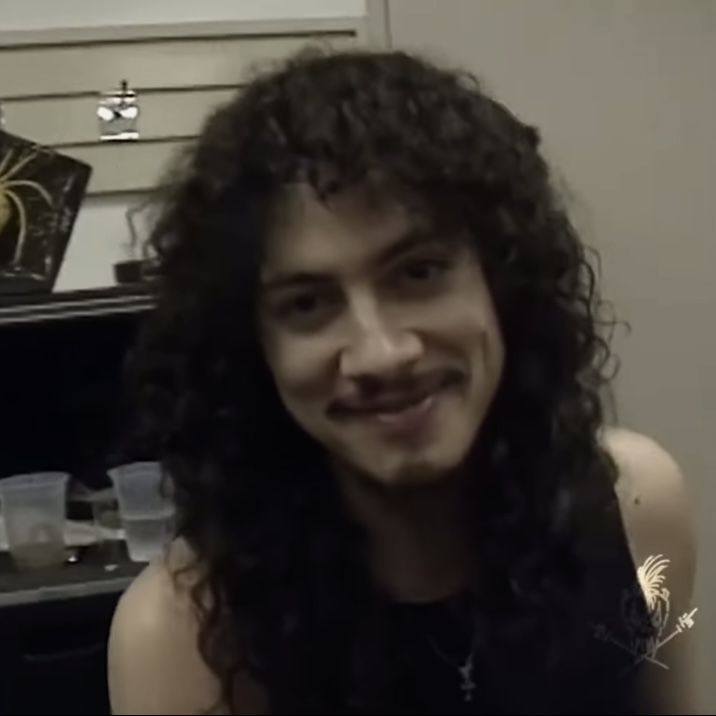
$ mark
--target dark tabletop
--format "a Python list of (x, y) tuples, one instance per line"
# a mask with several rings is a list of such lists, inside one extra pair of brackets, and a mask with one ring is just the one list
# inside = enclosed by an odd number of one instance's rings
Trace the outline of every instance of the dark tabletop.
[(77, 563), (33, 570), (17, 570), (8, 553), (0, 553), (0, 607), (52, 600), (74, 598), (123, 591), (146, 565), (129, 561), (124, 542), (109, 543), (105, 542), (101, 545), (76, 549)]

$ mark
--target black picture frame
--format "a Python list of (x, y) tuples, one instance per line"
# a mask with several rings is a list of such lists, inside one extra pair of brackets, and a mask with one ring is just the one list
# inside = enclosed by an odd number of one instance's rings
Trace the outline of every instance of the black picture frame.
[(53, 290), (92, 171), (90, 165), (16, 135), (0, 130), (0, 294), (49, 293)]

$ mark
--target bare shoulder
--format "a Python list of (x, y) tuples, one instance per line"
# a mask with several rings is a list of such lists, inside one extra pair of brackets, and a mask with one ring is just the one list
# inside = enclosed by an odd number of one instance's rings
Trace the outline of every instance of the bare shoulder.
[(192, 578), (190, 569), (179, 580), (174, 577), (175, 570), (187, 565), (190, 555), (185, 544), (175, 543), (167, 559), (149, 565), (132, 584), (120, 599), (113, 618), (108, 653), (108, 676), (113, 713), (131, 714), (180, 713), (204, 713), (218, 702), (219, 684), (200, 656), (197, 644), (199, 621), (190, 596)]
[(680, 589), (691, 598), (696, 564), (696, 546), (688, 482), (679, 465), (671, 454), (655, 440), (645, 435), (621, 428), (611, 428), (603, 434), (603, 443), (614, 459), (619, 472), (617, 491), (623, 520), (636, 563), (641, 564), (650, 556), (662, 555), (670, 561), (670, 580), (678, 580)]
[[(624, 527), (637, 571), (637, 577), (644, 591), (648, 608), (653, 609), (652, 620), (659, 624), (660, 635), (653, 661), (646, 663), (640, 677), (644, 713), (695, 713), (696, 700), (693, 676), (694, 672), (695, 639), (698, 635), (698, 608), (692, 603), (697, 561), (697, 553), (688, 481), (674, 457), (661, 445), (650, 437), (624, 429), (610, 429), (603, 434), (603, 444), (615, 461), (619, 474), (616, 488)], [(668, 606), (667, 612), (659, 611), (657, 602), (652, 603), (654, 586)], [(654, 584), (650, 575), (659, 577)]]

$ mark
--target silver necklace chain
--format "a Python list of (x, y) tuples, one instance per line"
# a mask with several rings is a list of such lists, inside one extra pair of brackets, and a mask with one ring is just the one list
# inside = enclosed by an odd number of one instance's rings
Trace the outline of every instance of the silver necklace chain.
[(467, 703), (471, 702), (473, 698), (473, 693), (477, 686), (473, 678), (474, 660), (474, 655), (477, 637), (477, 628), (473, 635), (469, 653), (463, 663), (455, 663), (455, 660), (448, 657), (444, 653), (434, 642), (430, 637), (427, 637), (428, 642), (437, 655), (447, 664), (458, 671), (461, 681), (460, 688), (463, 693), (463, 700)]

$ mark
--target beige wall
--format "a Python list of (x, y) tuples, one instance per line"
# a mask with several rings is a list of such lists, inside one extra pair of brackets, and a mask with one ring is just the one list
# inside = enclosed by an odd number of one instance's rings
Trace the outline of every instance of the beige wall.
[(716, 662), (716, 568), (711, 549), (716, 547), (716, 522), (710, 514), (716, 502), (716, 183), (716, 2), (709, 0), (390, 0), (390, 25), (394, 45), (432, 49), (432, 54), (466, 65), (484, 79), (487, 86), (524, 119), (542, 128), (550, 158), (568, 183), (585, 237), (602, 252), (605, 291), (621, 316), (631, 322), (634, 331), (627, 337), (620, 333), (616, 346), (623, 362), (618, 387), (621, 422), (655, 437), (675, 455), (687, 475), (694, 502), (700, 546), (696, 624), (700, 649), (698, 678), (703, 704), (716, 711), (716, 686), (711, 665)]

